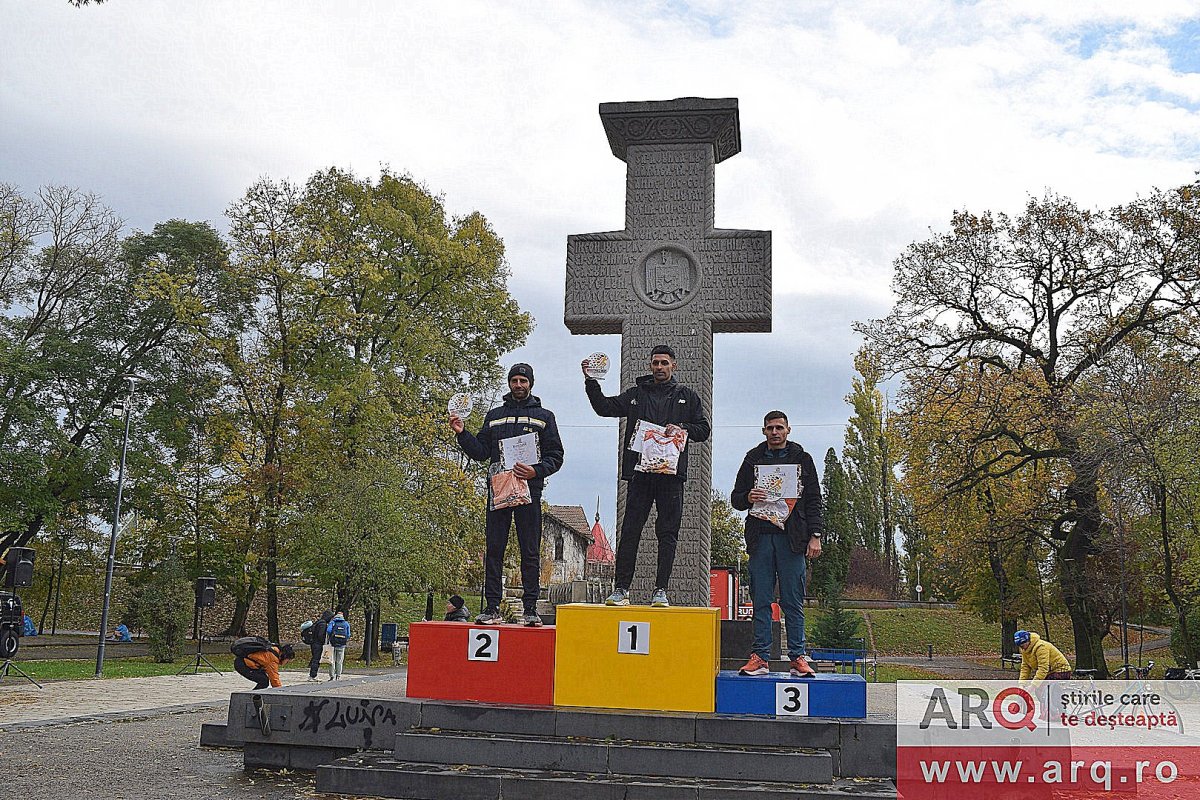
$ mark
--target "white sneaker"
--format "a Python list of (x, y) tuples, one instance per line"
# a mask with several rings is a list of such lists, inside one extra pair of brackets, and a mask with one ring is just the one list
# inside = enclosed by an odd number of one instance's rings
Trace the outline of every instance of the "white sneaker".
[(612, 593), (605, 601), (605, 605), (610, 606), (628, 606), (630, 603), (628, 589), (616, 588)]

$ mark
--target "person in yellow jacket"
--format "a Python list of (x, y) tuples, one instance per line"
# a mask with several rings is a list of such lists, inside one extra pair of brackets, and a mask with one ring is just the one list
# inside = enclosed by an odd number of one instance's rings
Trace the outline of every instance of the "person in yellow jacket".
[(1065, 680), (1071, 677), (1071, 665), (1062, 653), (1051, 643), (1042, 639), (1038, 634), (1019, 629), (1014, 635), (1014, 641), (1021, 653), (1021, 664), (1019, 678), (1020, 683), (1031, 682), (1034, 687), (1046, 680)]

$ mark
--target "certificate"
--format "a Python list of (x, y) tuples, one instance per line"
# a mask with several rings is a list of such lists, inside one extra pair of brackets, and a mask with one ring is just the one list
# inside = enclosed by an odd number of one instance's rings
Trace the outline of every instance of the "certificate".
[(501, 439), (499, 443), (501, 466), (502, 470), (512, 470), (518, 462), (530, 466), (540, 462), (540, 451), (537, 433), (532, 432), (517, 436)]
[(755, 487), (767, 491), (767, 502), (772, 502), (784, 499), (794, 499), (799, 497), (801, 493), (800, 476), (800, 466), (795, 464), (783, 464), (779, 465), (756, 465), (755, 470)]

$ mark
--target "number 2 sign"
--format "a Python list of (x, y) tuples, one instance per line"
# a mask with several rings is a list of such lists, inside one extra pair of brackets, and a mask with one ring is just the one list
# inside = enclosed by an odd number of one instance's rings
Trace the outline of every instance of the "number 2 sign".
[(478, 629), (473, 627), (468, 634), (467, 660), (472, 661), (498, 661), (499, 630), (484, 628)]
[(631, 654), (648, 655), (650, 651), (650, 622), (629, 622), (623, 621), (619, 623), (617, 652), (623, 654)]

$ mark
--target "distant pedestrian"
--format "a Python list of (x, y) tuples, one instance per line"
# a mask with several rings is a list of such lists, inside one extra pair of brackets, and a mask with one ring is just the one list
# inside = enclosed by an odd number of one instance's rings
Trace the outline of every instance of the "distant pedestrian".
[(260, 637), (245, 637), (235, 641), (231, 647), (234, 656), (234, 669), (245, 678), (255, 682), (255, 691), (269, 687), (281, 687), (279, 669), (295, 657), (294, 647), (290, 644), (275, 645)]
[(326, 628), (326, 642), (332, 647), (333, 655), (330, 672), (330, 680), (339, 680), (342, 676), (346, 648), (349, 643), (351, 636), (351, 626), (339, 609), (329, 621)]
[(322, 653), (327, 641), (327, 626), (334, 616), (334, 611), (330, 609), (325, 611), (314, 620), (310, 621), (307, 631), (308, 638), (304, 639), (306, 633), (302, 632), (302, 638), (310, 647), (311, 656), (309, 666), (308, 682), (319, 682), (318, 676)]
[(450, 597), (446, 607), (446, 613), (443, 621), (462, 622), (469, 622), (469, 612), (466, 608), (464, 598), (457, 594)]

